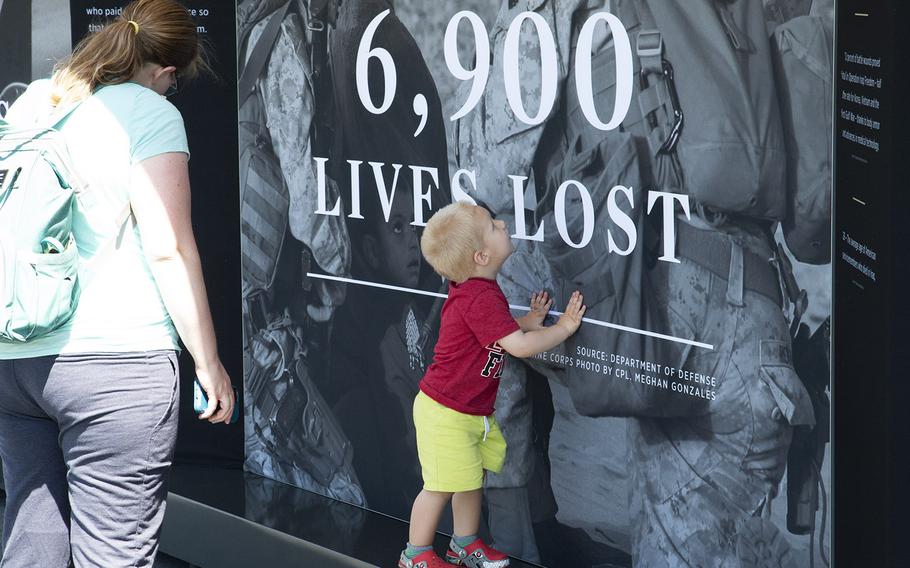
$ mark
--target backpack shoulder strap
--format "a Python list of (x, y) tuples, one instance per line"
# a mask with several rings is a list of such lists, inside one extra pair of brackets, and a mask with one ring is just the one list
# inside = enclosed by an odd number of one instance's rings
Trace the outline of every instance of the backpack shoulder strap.
[[(87, 185), (82, 177), (77, 171), (69, 156), (68, 151), (57, 155), (60, 161), (57, 165), (63, 168), (65, 175), (65, 182), (70, 185), (78, 196), (84, 198), (85, 192)], [(48, 133), (57, 131), (62, 125), (89, 97), (88, 97), (72, 104), (64, 110), (52, 112), (50, 116), (43, 123), (43, 130), (36, 136), (42, 136)]]
[(640, 28), (634, 48), (644, 74), (655, 73), (663, 73), (662, 62), (664, 51), (663, 37), (648, 4), (647, 0), (640, 2), (632, 2), (631, 4), (635, 9)]
[(55, 130), (59, 128), (73, 113), (78, 108), (88, 99), (88, 97), (70, 105), (69, 107), (62, 111), (58, 111), (52, 112), (46, 124), (46, 128)]
[(281, 24), (290, 7), (290, 0), (271, 16), (255, 46), (249, 58), (243, 67), (238, 87), (239, 97), (239, 106), (243, 104), (252, 93), (256, 82), (268, 59), (273, 45), (279, 33)]

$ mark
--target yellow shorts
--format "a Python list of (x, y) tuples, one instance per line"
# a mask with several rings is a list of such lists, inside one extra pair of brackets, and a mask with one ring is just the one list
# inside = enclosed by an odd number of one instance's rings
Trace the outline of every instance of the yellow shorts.
[(506, 442), (493, 416), (486, 417), (465, 414), (442, 405), (420, 391), (416, 397), (413, 408), (418, 453), (425, 490), (443, 492), (463, 492), (482, 488), (484, 471), (499, 472), (502, 468), (506, 453)]

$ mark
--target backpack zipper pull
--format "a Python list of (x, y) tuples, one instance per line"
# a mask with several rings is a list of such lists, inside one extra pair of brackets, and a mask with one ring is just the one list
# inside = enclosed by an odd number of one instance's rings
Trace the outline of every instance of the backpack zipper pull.
[(725, 30), (726, 34), (734, 49), (738, 51), (749, 52), (754, 51), (754, 46), (748, 36), (742, 30), (736, 22), (730, 8), (731, 0), (716, 0), (715, 4)]

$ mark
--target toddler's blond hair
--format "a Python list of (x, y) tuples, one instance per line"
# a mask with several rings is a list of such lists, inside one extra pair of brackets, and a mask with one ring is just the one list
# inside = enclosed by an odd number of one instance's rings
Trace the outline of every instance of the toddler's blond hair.
[(438, 274), (451, 281), (458, 283), (465, 281), (472, 275), (475, 268), (474, 253), (483, 248), (483, 237), (475, 217), (476, 206), (463, 202), (456, 202), (442, 208), (430, 218), (421, 238), (421, 248), (423, 255)]

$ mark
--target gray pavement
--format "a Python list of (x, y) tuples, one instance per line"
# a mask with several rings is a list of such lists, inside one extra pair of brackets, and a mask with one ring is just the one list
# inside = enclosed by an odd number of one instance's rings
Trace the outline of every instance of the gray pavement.
[[(167, 555), (159, 553), (154, 564), (154, 568), (198, 568), (193, 565)], [(5, 494), (0, 491), (0, 534), (2, 534), (3, 526), (3, 513), (6, 505)], [(2, 550), (0, 550), (0, 558), (2, 558)]]

